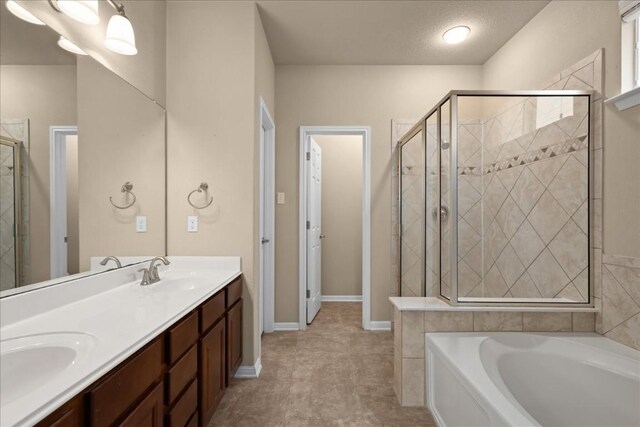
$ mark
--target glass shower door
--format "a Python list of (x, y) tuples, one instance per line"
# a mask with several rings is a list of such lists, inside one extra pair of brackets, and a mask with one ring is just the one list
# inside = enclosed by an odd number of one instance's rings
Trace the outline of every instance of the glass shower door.
[(425, 296), (424, 275), (425, 260), (424, 255), (424, 218), (425, 214), (424, 191), (424, 158), (423, 131), (419, 127), (415, 132), (408, 134), (400, 143), (400, 270), (401, 274), (400, 291), (400, 296)]
[(19, 256), (20, 252), (19, 248), (18, 229), (20, 191), (19, 178), (19, 142), (2, 138), (0, 142), (0, 291), (14, 288), (20, 285)]

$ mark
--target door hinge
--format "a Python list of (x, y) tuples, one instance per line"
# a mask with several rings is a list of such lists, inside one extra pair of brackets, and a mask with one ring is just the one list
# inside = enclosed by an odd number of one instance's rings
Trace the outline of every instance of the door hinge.
[(308, 221), (307, 220), (306, 225), (307, 230), (309, 230), (311, 228), (310, 225), (310, 221)]
[(310, 152), (307, 152), (306, 155), (306, 160), (309, 161), (310, 159)]
[(307, 289), (306, 292), (306, 297), (307, 299), (311, 297), (310, 290)]

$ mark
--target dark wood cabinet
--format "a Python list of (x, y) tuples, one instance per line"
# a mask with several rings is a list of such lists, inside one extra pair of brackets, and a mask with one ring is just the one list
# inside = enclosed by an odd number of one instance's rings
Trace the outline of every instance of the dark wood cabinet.
[(243, 315), (242, 310), (242, 301), (240, 298), (229, 310), (226, 317), (227, 327), (226, 356), (227, 356), (226, 371), (227, 385), (230, 378), (232, 378), (235, 374), (242, 361), (242, 319)]
[(226, 385), (226, 327), (224, 318), (221, 318), (219, 322), (201, 339), (199, 350), (200, 357), (199, 370), (200, 397), (199, 401), (200, 417), (200, 425), (207, 425), (214, 413), (221, 399)]
[(163, 425), (163, 413), (164, 409), (163, 404), (163, 383), (159, 383), (138, 405), (134, 407), (122, 423), (117, 424), (122, 427), (159, 427)]
[(38, 427), (42, 426), (61, 427), (79, 427), (84, 425), (84, 414), (83, 397), (80, 395), (71, 400), (48, 416), (42, 421), (35, 425)]
[(242, 362), (242, 278), (238, 277), (145, 346), (85, 390), (38, 423), (37, 427), (122, 426), (148, 427), (165, 426), (207, 426), (224, 394), (226, 386)]

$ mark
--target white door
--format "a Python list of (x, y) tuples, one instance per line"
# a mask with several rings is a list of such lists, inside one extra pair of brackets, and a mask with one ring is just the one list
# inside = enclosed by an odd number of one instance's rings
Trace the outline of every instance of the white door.
[(322, 158), (320, 146), (310, 137), (308, 154), (309, 166), (308, 212), (307, 235), (307, 263), (308, 267), (307, 278), (307, 323), (310, 324), (320, 309), (321, 305), (321, 192)]
[(261, 273), (260, 284), (260, 298), (261, 302), (260, 309), (260, 332), (274, 332), (274, 285), (275, 273), (274, 258), (275, 247), (274, 234), (275, 224), (274, 220), (275, 216), (275, 126), (261, 98), (260, 169), (260, 268)]

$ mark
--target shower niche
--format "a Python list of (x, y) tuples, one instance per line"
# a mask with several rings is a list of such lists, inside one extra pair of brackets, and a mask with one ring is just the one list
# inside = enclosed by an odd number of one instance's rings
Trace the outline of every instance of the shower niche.
[(439, 297), (453, 304), (592, 304), (591, 197), (591, 91), (545, 90), (541, 91), (452, 91), (445, 97), (399, 141), (400, 296)]

